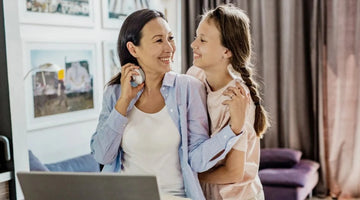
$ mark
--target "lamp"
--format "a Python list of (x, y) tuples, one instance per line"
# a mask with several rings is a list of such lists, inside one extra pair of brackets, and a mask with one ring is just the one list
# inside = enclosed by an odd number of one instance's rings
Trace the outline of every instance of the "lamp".
[[(33, 68), (28, 71), (24, 77), (24, 81), (26, 79), (28, 75), (32, 72), (40, 72), (38, 71), (43, 72), (47, 71), (50, 72), (57, 72), (59, 76), (59, 73), (61, 73), (60, 76), (62, 73), (62, 80), (64, 77), (64, 69), (63, 69), (59, 66), (55, 64), (50, 63), (46, 63), (44, 64), (43, 64), (37, 67)], [(45, 80), (44, 77), (43, 79)], [(43, 74), (42, 76), (44, 76)]]

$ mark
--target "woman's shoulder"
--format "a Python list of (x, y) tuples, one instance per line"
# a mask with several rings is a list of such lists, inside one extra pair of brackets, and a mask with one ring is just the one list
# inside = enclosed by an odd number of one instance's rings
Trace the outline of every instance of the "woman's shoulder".
[(112, 85), (107, 85), (105, 89), (105, 92), (113, 92), (117, 90), (120, 90), (121, 86), (120, 84), (110, 84)]
[(103, 93), (104, 98), (110, 98), (114, 95), (116, 96), (114, 97), (119, 97), (120, 95), (121, 89), (121, 85), (119, 84), (113, 84), (111, 85), (107, 85), (105, 89), (104, 94)]

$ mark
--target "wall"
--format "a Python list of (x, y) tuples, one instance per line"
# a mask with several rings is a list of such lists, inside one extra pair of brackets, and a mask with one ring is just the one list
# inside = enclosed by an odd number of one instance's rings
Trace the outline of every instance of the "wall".
[[(90, 152), (89, 142), (91, 136), (95, 130), (97, 122), (97, 118), (80, 122), (70, 123), (58, 126), (30, 131), (26, 128), (26, 118), (25, 85), (23, 79), (25, 71), (24, 62), (24, 41), (57, 41), (92, 42), (96, 43), (97, 63), (100, 67), (103, 63), (102, 41), (115, 41), (117, 38), (118, 30), (106, 29), (102, 28), (101, 11), (101, 1), (94, 0), (94, 15), (95, 25), (91, 28), (84, 28), (60, 26), (25, 24), (19, 23), (19, 6), (17, 0), (3, 0), (4, 8), (7, 51), (8, 70), (12, 127), (14, 145), (15, 171), (24, 171), (28, 170), (28, 160), (27, 149), (31, 149), (39, 158), (42, 162), (47, 163), (55, 162)], [(180, 44), (180, 30), (177, 16), (179, 14), (181, 2), (172, 0), (158, 0), (161, 4), (167, 8), (169, 24), (177, 37), (177, 43)], [(174, 67), (174, 71), (181, 72), (180, 51), (177, 51)], [(104, 87), (98, 87), (97, 90), (99, 98), (98, 105), (100, 109), (101, 97)], [(22, 194), (17, 183), (18, 199), (23, 199)], [(103, 81), (102, 76), (98, 81)], [(97, 73), (102, 73), (102, 71), (97, 71)]]

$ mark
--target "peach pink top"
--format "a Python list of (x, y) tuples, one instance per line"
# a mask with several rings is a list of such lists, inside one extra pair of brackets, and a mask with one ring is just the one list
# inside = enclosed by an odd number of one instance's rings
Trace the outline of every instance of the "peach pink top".
[[(243, 135), (233, 147), (236, 150), (245, 152), (245, 158), (244, 177), (240, 182), (229, 184), (223, 184), (221, 185), (205, 183), (201, 183), (203, 191), (207, 200), (219, 199), (230, 200), (239, 200), (258, 199), (257, 197), (261, 197), (262, 191), (262, 186), (258, 174), (260, 154), (260, 138), (256, 136), (256, 133), (253, 127), (255, 115), (255, 106), (252, 100), (246, 114), (245, 123), (243, 129)], [(221, 103), (229, 97), (222, 95), (223, 91), (230, 86), (235, 86), (236, 81), (240, 82), (247, 93), (249, 93), (249, 89), (244, 83), (239, 73), (235, 71), (231, 65), (229, 65), (228, 70), (233, 79), (224, 87), (216, 91), (212, 91), (209, 85), (207, 84), (205, 72), (201, 69), (194, 66), (189, 69), (187, 73), (203, 81), (207, 89), (208, 96), (207, 101), (208, 111), (210, 119), (211, 129), (211, 136), (215, 135), (220, 130), (228, 124), (230, 119), (230, 115), (227, 106)], [(224, 159), (216, 164), (218, 166), (224, 163)]]

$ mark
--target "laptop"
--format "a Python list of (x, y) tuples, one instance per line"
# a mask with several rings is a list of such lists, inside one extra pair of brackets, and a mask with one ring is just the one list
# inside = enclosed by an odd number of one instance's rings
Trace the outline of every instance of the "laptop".
[(159, 200), (160, 198), (156, 177), (155, 176), (141, 175), (122, 175), (118, 173), (96, 173), (74, 172), (18, 172), (17, 174), (25, 199), (26, 200), (103, 200), (140, 200), (144, 199), (149, 200)]

